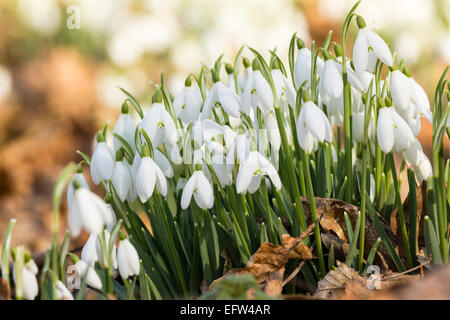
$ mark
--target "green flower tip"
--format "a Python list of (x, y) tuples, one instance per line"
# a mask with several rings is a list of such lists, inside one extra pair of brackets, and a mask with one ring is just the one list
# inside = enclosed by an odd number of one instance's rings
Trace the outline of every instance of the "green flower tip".
[(398, 69), (397, 68), (394, 64), (393, 66), (388, 67), (390, 72), (392, 72)]
[(198, 164), (195, 165), (195, 170), (198, 171), (202, 170), (202, 165), (198, 163)]
[(252, 62), (252, 68), (254, 71), (259, 70), (260, 70), (260, 64), (259, 62), (255, 57)]
[(142, 148), (142, 151), (143, 157), (150, 157), (150, 150), (148, 146), (146, 145), (145, 144)]
[(277, 69), (281, 70), (281, 67), (279, 61), (276, 59), (274, 59), (273, 64), (273, 69)]
[(394, 104), (392, 104), (392, 99), (390, 97), (386, 96), (385, 98), (385, 102), (384, 100), (386, 106), (389, 107), (390, 107)]
[(104, 142), (106, 141), (104, 140), (106, 140), (104, 135), (102, 131), (99, 131), (97, 135), (97, 143)]
[(190, 76), (188, 76), (185, 81), (185, 87), (190, 87), (192, 83)]
[(353, 60), (350, 60), (350, 65), (353, 71), (356, 71)]
[(116, 162), (121, 161), (122, 161), (124, 157), (124, 153), (122, 149), (123, 148), (119, 148), (117, 151), (115, 156)]
[(112, 197), (111, 193), (107, 193), (104, 198), (104, 202), (108, 204), (110, 204), (112, 199)]
[(330, 60), (331, 58), (331, 56), (327, 50), (322, 50), (322, 54), (325, 61)]
[(162, 93), (161, 88), (158, 88), (154, 94), (152, 98), (152, 103), (161, 103), (162, 101)]
[(230, 63), (226, 63), (225, 65), (225, 69), (227, 73), (227, 74), (231, 75), (229, 74), (233, 74), (234, 70), (233, 66)]
[(211, 70), (212, 78), (213, 82), (215, 83), (220, 81), (220, 77), (217, 71), (213, 69)]
[(243, 64), (245, 68), (249, 68), (251, 64), (250, 63), (249, 59), (245, 57), (243, 57), (242, 60)]
[(343, 56), (343, 52), (342, 48), (339, 44), (335, 43), (334, 46), (334, 50), (336, 57), (341, 57)]
[(121, 230), (119, 232), (119, 237), (120, 241), (122, 241), (126, 239), (126, 237), (125, 233)]
[(358, 15), (356, 19), (357, 19), (358, 28), (361, 29), (365, 28), (366, 26), (365, 20), (360, 16)]
[(122, 105), (121, 109), (121, 113), (124, 114), (128, 114), (129, 112), (128, 102), (126, 100)]
[(385, 100), (381, 97), (377, 97), (377, 101), (379, 108), (383, 108), (386, 107)]
[(363, 104), (366, 104), (367, 100), (367, 93), (364, 93), (361, 97)]
[(77, 174), (79, 174), (83, 173), (83, 168), (81, 163), (79, 164), (78, 165), (76, 171)]
[(296, 40), (298, 50), (305, 48), (305, 44), (303, 40), (302, 39), (297, 37), (297, 42)]
[(312, 101), (311, 100), (311, 99), (310, 95), (306, 89), (304, 88), (302, 88), (302, 97), (304, 102)]
[(78, 180), (74, 179), (73, 182), (74, 189), (76, 190), (82, 187), (81, 186), (81, 185)]
[(412, 76), (411, 75), (409, 69), (405, 66), (403, 66), (402, 71), (408, 78)]

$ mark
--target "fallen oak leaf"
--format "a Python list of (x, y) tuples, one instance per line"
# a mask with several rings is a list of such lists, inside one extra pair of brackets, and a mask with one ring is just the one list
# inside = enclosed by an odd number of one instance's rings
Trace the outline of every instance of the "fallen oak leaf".
[[(266, 242), (262, 244), (258, 250), (250, 257), (246, 267), (232, 269), (220, 278), (212, 282), (210, 289), (218, 281), (225, 277), (232, 275), (251, 274), (259, 284), (267, 282), (272, 273), (277, 272), (285, 266), (290, 259), (311, 260), (313, 257), (311, 250), (301, 241), (311, 233), (316, 224), (311, 224), (299, 237), (294, 238), (288, 235), (283, 235), (283, 240), (284, 246), (277, 245)], [(275, 279), (278, 277), (274, 276), (270, 279)]]
[[(355, 226), (358, 213), (361, 210), (357, 206), (350, 204), (338, 199), (315, 197), (316, 208), (320, 226), (329, 233), (334, 234), (340, 239), (349, 242), (346, 236), (347, 230), (345, 222), (344, 213), (347, 213), (353, 227)], [(366, 257), (379, 237), (378, 233), (367, 211), (366, 210), (364, 252)], [(396, 268), (389, 253), (383, 243), (378, 246), (376, 258), (374, 262), (382, 267), (384, 272)], [(398, 241), (392, 231), (388, 223), (378, 214), (381, 223), (394, 247), (398, 246)], [(311, 215), (309, 207), (309, 201), (306, 197), (302, 197), (303, 211), (308, 221), (311, 221)]]
[(416, 275), (396, 274), (384, 278), (380, 275), (379, 282), (375, 282), (376, 278), (372, 277), (366, 278), (359, 275), (357, 271), (349, 267), (344, 263), (337, 261), (338, 268), (335, 270), (330, 270), (324, 278), (318, 283), (318, 287), (313, 296), (314, 298), (341, 300), (351, 300), (372, 299), (375, 294), (378, 290), (373, 289), (384, 289), (391, 288), (409, 281), (417, 279), (421, 276)]

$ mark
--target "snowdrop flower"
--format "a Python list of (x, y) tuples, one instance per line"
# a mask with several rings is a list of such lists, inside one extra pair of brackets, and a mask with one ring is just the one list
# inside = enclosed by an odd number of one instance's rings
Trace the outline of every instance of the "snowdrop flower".
[(397, 69), (392, 71), (390, 75), (390, 85), (391, 95), (396, 109), (400, 115), (404, 116), (404, 118), (409, 119), (413, 117), (415, 112), (415, 108), (409, 108), (411, 107), (410, 103), (411, 97), (410, 83), (407, 76), (402, 72)]
[[(306, 89), (310, 88), (311, 83), (310, 79), (311, 77), (311, 65), (312, 61), (310, 49), (306, 48), (303, 41), (298, 38), (297, 41), (298, 52), (294, 67), (294, 83), (297, 90), (304, 82), (304, 88)], [(323, 60), (319, 57), (317, 57), (317, 70), (320, 75), (322, 73), (323, 65)]]
[(419, 159), (417, 164), (414, 168), (415, 173), (417, 178), (420, 183), (424, 180), (426, 180), (433, 175), (433, 172), (431, 164), (429, 160), (426, 155), (422, 152), (419, 155)]
[(302, 107), (297, 122), (297, 134), (300, 147), (309, 153), (316, 150), (319, 142), (332, 141), (332, 133), (329, 121), (321, 109), (320, 109), (311, 101), (306, 101)]
[[(364, 137), (364, 112), (353, 112), (352, 115), (352, 136), (354, 140), (358, 142), (363, 143)], [(375, 126), (373, 117), (371, 115), (369, 120), (368, 137), (367, 135), (369, 141), (370, 141), (374, 139), (375, 130)]]
[(80, 260), (74, 264), (75, 269), (78, 274), (83, 280), (86, 276), (86, 284), (95, 289), (100, 290), (102, 289), (102, 283), (100, 278), (96, 272), (94, 268), (93, 264), (89, 264), (82, 260)]
[(427, 95), (422, 87), (411, 77), (408, 77), (409, 81), (411, 90), (411, 102), (415, 105), (416, 109), (416, 117), (425, 117), (428, 121), (432, 122), (432, 114), (430, 110), (430, 103), (428, 99)]
[(109, 226), (115, 222), (115, 214), (110, 210), (105, 202), (98, 196), (87, 189), (82, 187), (75, 181), (75, 190), (69, 213), (68, 223), (70, 231), (73, 237), (77, 237), (79, 234), (82, 228), (84, 228), (91, 233), (97, 234), (101, 232), (104, 226)]
[(194, 92), (192, 85), (190, 77), (188, 77), (185, 82), (185, 85), (176, 96), (173, 102), (173, 105), (175, 112), (176, 117), (180, 119), (185, 123), (197, 120), (200, 113), (202, 102), (202, 100), (199, 89), (198, 87)]
[(162, 104), (162, 94), (159, 88), (153, 96), (153, 103), (149, 110), (142, 120), (140, 124), (141, 128), (147, 133), (151, 141), (154, 148), (156, 148), (164, 142), (170, 145), (176, 145), (178, 138), (178, 134), (175, 122), (169, 113), (165, 108), (164, 104)]
[(263, 176), (268, 176), (277, 190), (281, 189), (281, 181), (277, 171), (270, 161), (268, 160), (257, 151), (250, 151), (250, 152), (246, 160), (240, 165), (238, 174), (236, 180), (236, 189), (237, 193), (244, 193), (248, 191), (253, 194), (259, 187)]
[(160, 168), (155, 162), (149, 155), (149, 151), (147, 145), (143, 149), (144, 157), (140, 161), (139, 166), (136, 172), (135, 179), (135, 183), (136, 191), (140, 199), (144, 204), (152, 195), (156, 184), (158, 192), (165, 197), (167, 194), (167, 183), (164, 174)]
[(253, 61), (253, 71), (250, 76), (246, 83), (244, 90), (243, 101), (244, 110), (246, 113), (250, 113), (250, 108), (251, 106), (255, 112), (258, 107), (264, 115), (269, 112), (274, 110), (272, 89), (267, 81), (259, 70), (260, 67), (258, 62), (255, 58)]
[(154, 160), (155, 162), (162, 171), (167, 178), (171, 178), (174, 176), (174, 172), (172, 167), (169, 161), (163, 153), (157, 149), (155, 149), (154, 152)]
[(228, 186), (232, 184), (232, 169), (234, 166), (234, 164), (227, 164), (226, 160), (227, 161), (225, 156), (221, 154), (217, 154), (212, 157), (211, 161), (211, 165), (219, 181), (222, 186)]
[(168, 147), (167, 145), (167, 151), (171, 162), (175, 165), (179, 165), (182, 163), (182, 159), (180, 151), (180, 149), (177, 144), (173, 146), (169, 145)]
[[(374, 60), (378, 59), (388, 66), (393, 66), (393, 59), (389, 48), (384, 40), (378, 35), (367, 27), (363, 18), (358, 15), (357, 20), (359, 30), (353, 48), (353, 61), (356, 72), (360, 74), (370, 68), (369, 62), (372, 61), (372, 66)], [(368, 49), (372, 50), (370, 53)]]
[[(34, 300), (38, 294), (39, 291), (38, 284), (36, 277), (37, 271), (36, 273), (31, 270), (25, 265), (24, 265), (22, 269), (22, 282), (23, 298), (27, 300)], [(15, 268), (13, 268), (13, 278), (16, 283), (16, 277)]]
[[(120, 136), (135, 150), (135, 135), (136, 125), (133, 120), (130, 114), (129, 115), (129, 110), (127, 102), (124, 102), (122, 106), (122, 111), (115, 125), (113, 132), (114, 133)], [(114, 136), (113, 141), (114, 150), (116, 151), (122, 146), (122, 142)]]
[(275, 112), (269, 112), (266, 116), (266, 125), (268, 137), (270, 143), (275, 153), (279, 153), (278, 152), (281, 146), (281, 138), (280, 134), (276, 117), (274, 113)]
[(83, 247), (82, 251), (81, 252), (81, 260), (82, 260), (88, 263), (93, 263), (93, 264), (99, 260), (99, 257), (97, 253), (96, 247), (97, 239), (97, 235), (95, 234), (91, 234)]
[(79, 165), (76, 172), (73, 177), (68, 187), (67, 196), (67, 205), (70, 211), (70, 209), (72, 204), (74, 192), (75, 192), (74, 182), (77, 181), (77, 182), (80, 186), (89, 190), (89, 187), (87, 182), (83, 174), (83, 170), (81, 165)]
[(290, 81), (288, 79), (277, 67), (271, 71), (272, 78), (274, 83), (277, 96), (280, 102), (285, 101), (292, 107), (295, 107), (296, 101), (296, 92)]
[(131, 170), (130, 166), (124, 156), (123, 152), (120, 148), (116, 153), (116, 161), (111, 181), (119, 197), (122, 202), (126, 200), (129, 195), (132, 184), (133, 183)]
[[(116, 247), (114, 242), (112, 248), (109, 248), (111, 252), (103, 252), (102, 249), (100, 241), (99, 236), (96, 237), (95, 247), (96, 253), (99, 259), (97, 260), (100, 262), (104, 265), (109, 264), (107, 260), (105, 264), (105, 261), (103, 259), (108, 257), (110, 256), (112, 261), (112, 265), (113, 269), (117, 269), (118, 265)], [(108, 248), (111, 235), (109, 231), (108, 230), (104, 230), (102, 235), (105, 241), (107, 248)]]
[(61, 300), (74, 300), (73, 296), (71, 293), (63, 283), (62, 281), (58, 280), (55, 284), (55, 293), (56, 299)]
[(204, 103), (203, 108), (201, 119), (207, 119), (210, 117), (213, 107), (222, 107), (225, 112), (229, 115), (236, 118), (240, 117), (241, 104), (239, 99), (234, 90), (232, 90), (220, 81), (219, 76), (215, 70), (212, 70), (213, 80), (213, 85), (206, 98)]
[(209, 181), (202, 170), (196, 170), (189, 179), (184, 187), (181, 199), (181, 206), (183, 210), (188, 207), (193, 194), (194, 198), (198, 206), (202, 209), (206, 210), (212, 208), (214, 201), (213, 189)]
[(319, 91), (323, 103), (328, 106), (332, 99), (338, 99), (343, 93), (343, 81), (340, 73), (337, 67), (335, 62), (330, 58), (325, 62), (323, 70), (320, 81)]
[(403, 157), (408, 165), (413, 165), (413, 166), (417, 165), (419, 161), (421, 158), (421, 153), (423, 153), (421, 145), (418, 139), (416, 138), (415, 137), (413, 142), (409, 143), (408, 147), (402, 152)]
[(94, 151), (91, 161), (90, 171), (93, 182), (97, 185), (103, 180), (111, 179), (113, 173), (114, 165), (114, 158), (112, 152), (106, 143), (105, 138), (102, 133), (99, 133), (97, 137), (97, 144)]
[(140, 263), (137, 251), (128, 239), (124, 238), (123, 234), (121, 234), (121, 240), (120, 240), (117, 252), (118, 265), (118, 269), (120, 274), (123, 279), (126, 279), (131, 276), (138, 275), (140, 271)]
[(383, 152), (388, 153), (392, 150), (400, 152), (406, 149), (409, 145), (415, 141), (415, 138), (410, 128), (404, 119), (397, 113), (393, 107), (384, 107), (379, 110), (377, 125), (377, 136), (380, 147)]

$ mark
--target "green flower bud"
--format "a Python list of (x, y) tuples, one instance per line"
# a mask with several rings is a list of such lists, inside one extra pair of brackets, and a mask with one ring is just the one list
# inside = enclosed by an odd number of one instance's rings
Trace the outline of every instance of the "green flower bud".
[(129, 109), (128, 102), (126, 101), (124, 101), (123, 105), (122, 103), (121, 112), (123, 114), (127, 114), (129, 113)]
[(357, 19), (358, 28), (361, 29), (365, 28), (366, 26), (365, 20), (360, 16), (358, 15), (356, 19)]
[(99, 131), (97, 135), (97, 141), (98, 143), (102, 142), (106, 142), (104, 141), (106, 140), (104, 135), (103, 135), (102, 131)]
[(385, 104), (387, 107), (391, 107), (392, 105), (392, 99), (390, 97), (386, 96), (385, 99)]
[(260, 70), (260, 66), (259, 62), (255, 57), (252, 62), (252, 68), (254, 71), (259, 70)]
[(244, 58), (243, 56), (242, 61), (245, 68), (251, 67), (249, 66), (251, 65), (249, 59), (245, 57)]
[(310, 95), (306, 89), (304, 88), (302, 88), (302, 98), (304, 102), (312, 101), (311, 100), (311, 99)]
[(379, 108), (383, 108), (386, 107), (385, 100), (381, 97), (377, 97), (377, 103), (379, 107)]
[(158, 88), (153, 95), (152, 99), (152, 103), (160, 103), (162, 102), (162, 98), (163, 98), (162, 92), (160, 88)]
[(143, 145), (142, 147), (142, 151), (143, 157), (150, 157), (150, 150), (148, 146), (147, 145)]
[(297, 37), (297, 46), (298, 50), (305, 48), (305, 44), (303, 40), (302, 39)]
[(188, 76), (185, 81), (185, 87), (190, 87), (192, 83), (191, 82), (191, 78)]
[(338, 43), (334, 44), (334, 50), (336, 57), (341, 57), (343, 56), (343, 52), (342, 47), (338, 44), (336, 44)]
[(116, 162), (118, 161), (122, 161), (124, 157), (124, 153), (122, 149), (123, 148), (119, 148), (116, 153), (115, 160), (116, 158)]
[(225, 69), (227, 73), (228, 74), (232, 74), (234, 73), (234, 69), (232, 65), (228, 63), (225, 64)]
[(213, 69), (211, 70), (212, 78), (213, 82), (215, 83), (220, 81), (220, 77), (217, 71)]

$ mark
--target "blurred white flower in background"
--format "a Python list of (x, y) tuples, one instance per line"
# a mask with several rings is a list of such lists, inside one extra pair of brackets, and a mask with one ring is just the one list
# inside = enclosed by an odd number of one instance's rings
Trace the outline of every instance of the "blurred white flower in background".
[(12, 88), (12, 80), (11, 73), (4, 67), (0, 65), (0, 102), (4, 100), (10, 95)]
[(24, 23), (37, 32), (46, 35), (52, 35), (57, 32), (60, 26), (61, 20), (61, 13), (60, 8), (57, 1), (51, 0), (19, 0), (19, 16)]

